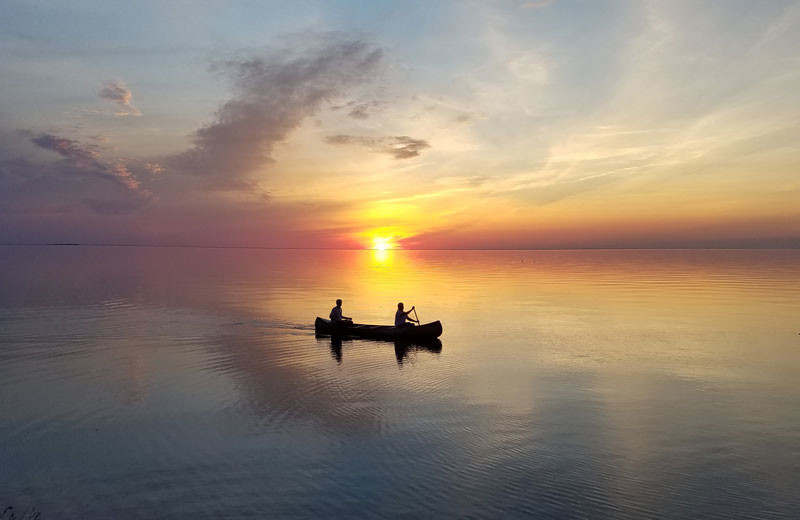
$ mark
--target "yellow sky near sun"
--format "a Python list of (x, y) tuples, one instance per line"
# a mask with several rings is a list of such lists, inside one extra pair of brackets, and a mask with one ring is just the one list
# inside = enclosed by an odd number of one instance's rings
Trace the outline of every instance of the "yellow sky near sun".
[[(278, 179), (268, 174), (275, 194), (289, 201), (321, 200), (336, 206), (320, 215), (320, 227), (352, 229), (350, 236), (365, 247), (374, 249), (376, 236), (398, 248), (404, 240), (426, 248), (437, 248), (437, 239), (424, 236), (450, 230), (454, 237), (470, 229), (477, 239), (516, 232), (520, 244), (528, 237), (550, 245), (557, 243), (558, 230), (571, 230), (569, 236), (577, 240), (593, 237), (601, 225), (605, 236), (642, 235), (644, 228), (666, 233), (706, 225), (735, 234), (743, 222), (787, 219), (799, 214), (794, 203), (800, 190), (800, 183), (787, 183), (794, 173), (793, 152), (783, 149), (745, 155), (734, 162), (724, 160), (724, 153), (737, 143), (747, 143), (751, 133), (742, 128), (730, 131), (705, 121), (691, 129), (644, 129), (644, 123), (629, 123), (629, 128), (607, 125), (576, 132), (549, 147), (543, 157), (520, 155), (517, 162), (538, 164), (534, 169), (491, 167), (496, 152), (475, 142), (469, 157), (463, 157), (445, 142), (432, 141), (435, 149), (408, 161), (398, 161), (386, 155), (321, 143), (318, 126), (305, 127), (276, 155), (286, 173)], [(451, 139), (456, 149), (467, 150), (474, 131), (464, 124)], [(449, 248), (457, 243), (453, 238), (446, 243)]]

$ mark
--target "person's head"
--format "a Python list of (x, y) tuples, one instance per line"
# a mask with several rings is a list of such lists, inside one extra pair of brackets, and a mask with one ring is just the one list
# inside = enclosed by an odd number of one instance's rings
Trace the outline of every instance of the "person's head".
[(399, 310), (403, 310), (404, 309), (404, 305), (401, 301), (397, 306)]
[(341, 299), (337, 299), (336, 301), (336, 305), (337, 307), (341, 307), (342, 303), (342, 300)]

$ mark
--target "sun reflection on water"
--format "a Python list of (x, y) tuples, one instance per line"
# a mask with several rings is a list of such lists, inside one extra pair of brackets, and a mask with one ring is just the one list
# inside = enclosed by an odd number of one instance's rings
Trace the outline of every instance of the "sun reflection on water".
[(373, 249), (372, 252), (372, 256), (373, 264), (379, 266), (390, 266), (393, 258), (393, 254), (391, 249)]

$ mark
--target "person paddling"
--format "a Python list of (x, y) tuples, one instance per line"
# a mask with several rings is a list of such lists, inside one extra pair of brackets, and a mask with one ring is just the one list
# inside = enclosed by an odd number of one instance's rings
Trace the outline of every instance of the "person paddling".
[[(414, 306), (408, 311), (404, 311), (404, 304), (401, 302), (397, 304), (398, 309), (395, 315), (395, 327), (397, 328), (413, 326), (414, 323), (419, 323), (418, 320), (413, 319), (408, 316), (411, 312), (415, 310)], [(407, 323), (409, 322), (414, 322), (412, 323)]]
[(352, 318), (348, 317), (342, 315), (342, 300), (337, 298), (336, 302), (336, 306), (330, 311), (329, 317), (332, 323), (342, 324), (347, 323), (352, 323)]

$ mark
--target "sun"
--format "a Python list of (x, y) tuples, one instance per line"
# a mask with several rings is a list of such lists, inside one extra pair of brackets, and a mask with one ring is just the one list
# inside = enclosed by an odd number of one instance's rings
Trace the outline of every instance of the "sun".
[(384, 251), (392, 249), (395, 247), (392, 241), (392, 238), (382, 237), (377, 236), (373, 238), (373, 245), (372, 249), (380, 251)]

